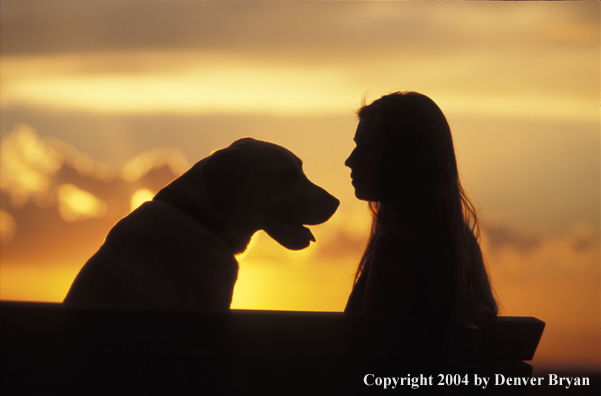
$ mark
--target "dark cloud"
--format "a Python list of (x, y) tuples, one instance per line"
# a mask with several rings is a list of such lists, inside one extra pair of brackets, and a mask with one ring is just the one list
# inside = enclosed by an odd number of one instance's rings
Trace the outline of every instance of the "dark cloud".
[(355, 232), (350, 232), (344, 229), (337, 229), (332, 236), (330, 236), (326, 242), (317, 243), (318, 249), (317, 253), (319, 258), (323, 258), (325, 261), (342, 258), (348, 259), (358, 263), (366, 246), (369, 234), (359, 235)]
[(350, 45), (360, 37), (365, 28), (354, 26), (345, 16), (355, 13), (359, 4), (335, 4), (258, 2), (152, 1), (147, 0), (135, 1), (110, 0), (106, 1), (69, 0), (56, 2), (7, 1), (2, 3), (2, 49), (5, 54), (34, 53), (113, 51), (192, 48), (197, 50), (208, 49), (251, 49), (269, 48), (304, 43), (318, 46), (322, 43)]
[[(2, 52), (6, 54), (57, 53), (176, 49), (210, 50), (221, 49), (267, 54), (271, 51), (285, 51), (288, 56), (306, 56), (307, 52), (326, 56), (346, 51), (355, 51), (369, 56), (375, 51), (454, 51), (472, 44), (478, 47), (496, 45), (507, 41), (515, 46), (537, 35), (539, 23), (532, 23), (528, 15), (541, 15), (546, 24), (552, 24), (560, 15), (575, 23), (596, 23), (583, 15), (594, 14), (594, 5), (539, 7), (535, 5), (512, 5), (508, 4), (459, 6), (451, 4), (412, 2), (369, 3), (364, 2), (246, 2), (135, 0), (66, 0), (47, 2), (24, 0), (4, 0), (1, 5)], [(506, 40), (513, 36), (517, 40)]]
[(512, 247), (518, 249), (521, 253), (526, 253), (539, 246), (542, 241), (542, 237), (531, 235), (527, 235), (509, 227), (493, 223), (484, 223), (482, 226), (484, 232), (487, 236), (490, 248), (497, 250), (507, 247)]

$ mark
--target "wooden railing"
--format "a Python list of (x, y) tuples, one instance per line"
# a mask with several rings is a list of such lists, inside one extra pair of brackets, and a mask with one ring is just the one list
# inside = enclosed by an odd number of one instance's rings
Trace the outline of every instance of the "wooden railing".
[[(225, 394), (318, 394), (341, 395), (382, 391), (387, 382), (397, 378), (395, 392), (414, 394), (522, 394), (527, 388), (498, 386), (474, 387), (474, 376), (491, 376), (498, 374), (514, 377), (529, 377), (533, 368), (525, 362), (532, 359), (545, 325), (539, 319), (523, 317), (500, 317), (487, 323), (479, 329), (459, 328), (456, 345), (450, 360), (443, 336), (436, 324), (397, 318), (366, 319), (349, 317), (341, 313), (233, 310), (226, 314), (212, 314), (195, 311), (98, 307), (94, 308), (72, 307), (48, 303), (0, 302), (0, 349), (2, 364), (1, 394), (15, 390), (21, 394), (59, 395), (172, 394), (216, 395)], [(389, 391), (395, 384), (392, 382), (386, 386)]]

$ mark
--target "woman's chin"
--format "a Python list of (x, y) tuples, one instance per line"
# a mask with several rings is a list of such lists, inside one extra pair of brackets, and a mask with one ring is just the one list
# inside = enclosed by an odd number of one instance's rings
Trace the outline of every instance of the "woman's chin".
[(357, 199), (365, 201), (379, 201), (377, 195), (370, 191), (366, 191), (355, 188), (355, 195)]
[(354, 179), (351, 179), (351, 183), (354, 188), (356, 198), (360, 200), (367, 201), (380, 201), (381, 195), (377, 188), (370, 185), (374, 183), (361, 183)]

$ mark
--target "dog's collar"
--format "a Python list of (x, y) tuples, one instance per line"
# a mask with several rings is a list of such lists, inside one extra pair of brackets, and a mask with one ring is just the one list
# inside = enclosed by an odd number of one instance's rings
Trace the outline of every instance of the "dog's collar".
[(164, 188), (158, 192), (153, 199), (165, 202), (175, 207), (192, 218), (197, 222), (214, 233), (218, 235), (221, 229), (219, 224), (215, 219), (215, 218), (198, 205), (183, 195), (169, 188)]

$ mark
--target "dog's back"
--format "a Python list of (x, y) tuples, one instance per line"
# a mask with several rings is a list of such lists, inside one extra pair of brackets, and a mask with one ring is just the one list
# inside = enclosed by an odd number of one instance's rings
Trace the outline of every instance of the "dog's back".
[(229, 310), (234, 286), (237, 278), (238, 263), (224, 241), (182, 212), (166, 203), (157, 201), (146, 203), (118, 222), (108, 234), (103, 245), (88, 261), (78, 275), (65, 299), (64, 303), (86, 303), (157, 306), (200, 307), (210, 310)]

